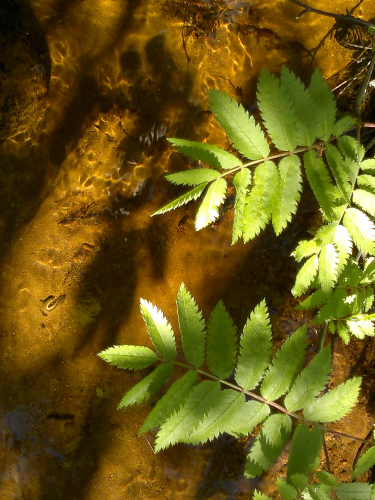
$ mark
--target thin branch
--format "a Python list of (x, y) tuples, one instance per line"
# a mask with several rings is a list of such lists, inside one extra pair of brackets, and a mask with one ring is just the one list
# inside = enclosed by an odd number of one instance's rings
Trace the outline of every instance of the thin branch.
[(368, 27), (375, 27), (375, 24), (352, 16), (348, 10), (346, 15), (340, 14), (336, 14), (316, 9), (296, 0), (290, 0), (288, 1), (305, 9), (298, 15), (296, 19), (297, 19), (302, 15), (307, 12), (315, 13), (318, 14), (333, 18), (337, 21), (342, 21), (346, 23), (350, 23)]

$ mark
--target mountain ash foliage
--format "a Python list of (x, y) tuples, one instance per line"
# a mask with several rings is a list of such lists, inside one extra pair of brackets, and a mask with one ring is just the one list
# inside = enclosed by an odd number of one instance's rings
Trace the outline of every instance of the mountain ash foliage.
[[(192, 444), (204, 443), (225, 432), (237, 437), (244, 437), (252, 433), (257, 435), (245, 464), (245, 476), (252, 479), (270, 468), (291, 439), (286, 481), (278, 479), (278, 489), (285, 500), (293, 499), (302, 494), (304, 498), (325, 500), (330, 498), (330, 492), (334, 490), (338, 498), (350, 500), (372, 498), (372, 486), (364, 483), (341, 484), (328, 473), (318, 471), (317, 476), (321, 484), (309, 484), (308, 476), (318, 468), (324, 435), (330, 432), (323, 424), (341, 419), (352, 409), (356, 402), (361, 381), (359, 377), (348, 380), (330, 391), (326, 391), (332, 369), (330, 347), (326, 346), (314, 357), (307, 367), (303, 367), (306, 347), (306, 326), (295, 331), (272, 357), (272, 335), (269, 316), (265, 302), (261, 302), (250, 315), (242, 331), (239, 339), (231, 318), (220, 300), (206, 324), (194, 299), (182, 283), (177, 296), (177, 312), (184, 359), (177, 361), (175, 335), (170, 324), (159, 309), (148, 301), (141, 299), (141, 312), (149, 335), (156, 352), (145, 346), (123, 345), (108, 348), (99, 354), (103, 360), (119, 368), (142, 369), (158, 363), (157, 367), (122, 398), (119, 408), (141, 403), (159, 390), (171, 378), (175, 364), (187, 369), (162, 395), (143, 423), (139, 434), (158, 429), (155, 441), (156, 452), (180, 442)], [(374, 452), (364, 457), (357, 464), (359, 474), (373, 465), (375, 456)], [(256, 492), (254, 498), (265, 499), (264, 495)]]
[[(211, 111), (239, 154), (235, 155), (214, 145), (179, 139), (168, 139), (179, 152), (213, 168), (197, 168), (167, 175), (167, 179), (174, 184), (193, 187), (189, 191), (159, 210), (154, 215), (174, 209), (205, 194), (196, 216), (195, 226), (198, 231), (215, 221), (226, 198), (227, 178), (232, 181), (235, 189), (234, 217), (232, 243), (236, 243), (242, 237), (245, 243), (255, 237), (271, 220), (276, 236), (281, 233), (297, 210), (302, 188), (302, 168), (321, 208), (323, 224), (311, 241), (300, 241), (293, 255), (297, 262), (303, 262), (292, 291), (295, 297), (299, 297), (311, 288), (316, 291), (298, 307), (302, 309), (320, 309), (313, 323), (329, 325), (331, 333), (337, 332), (345, 343), (349, 342), (351, 333), (360, 339), (367, 335), (374, 336), (374, 315), (370, 313), (374, 296), (373, 292), (375, 244), (375, 159), (364, 159), (364, 149), (358, 141), (345, 134), (356, 121), (348, 115), (336, 121), (336, 108), (333, 94), (318, 71), (314, 72), (308, 89), (284, 66), (279, 79), (263, 70), (258, 81), (258, 104), (262, 120), (260, 124), (240, 105), (229, 96), (211, 89), (209, 99)], [(370, 257), (359, 263), (352, 257), (360, 254)]]

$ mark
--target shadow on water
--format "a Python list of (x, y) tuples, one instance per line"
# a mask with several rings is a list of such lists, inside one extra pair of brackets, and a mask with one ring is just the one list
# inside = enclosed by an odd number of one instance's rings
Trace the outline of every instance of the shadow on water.
[[(200, 104), (188, 104), (194, 83), (193, 70), (180, 70), (165, 43), (165, 34), (160, 33), (147, 39), (143, 49), (129, 48), (118, 53), (119, 79), (130, 84), (126, 93), (120, 85), (104, 89), (103, 80), (91, 69), (118, 50), (125, 33), (132, 34), (135, 14), (142, 2), (125, 2), (110, 42), (93, 55), (83, 55), (79, 57), (70, 96), (59, 119), (48, 133), (40, 127), (40, 139), (18, 156), (1, 152), (1, 191), (4, 202), (0, 255), (3, 259), (11, 252), (14, 236), (21, 227), (31, 221), (50, 192), (64, 162), (71, 151), (77, 150), (85, 130), (97, 126), (97, 119), (118, 109), (131, 117), (131, 129), (123, 129), (123, 139), (114, 146), (121, 160), (118, 173), (120, 178), (132, 173), (132, 165), (152, 159), (150, 168), (141, 190), (130, 195), (114, 191), (109, 193), (106, 207), (100, 206), (95, 220), (99, 227), (95, 251), (87, 264), (82, 254), (77, 254), (65, 268), (67, 280), (74, 276), (74, 296), (70, 297), (69, 321), (79, 326), (80, 336), (64, 343), (50, 335), (50, 345), (43, 359), (38, 359), (35, 368), (21, 375), (2, 371), (3, 387), (0, 404), (3, 414), (0, 424), (6, 453), (2, 457), (10, 492), (13, 484), (19, 485), (19, 498), (46, 499), (54, 498), (85, 499), (90, 488), (93, 476), (109, 450), (121, 443), (122, 453), (108, 469), (118, 476), (126, 465), (135, 477), (133, 498), (143, 498), (142, 467), (131, 457), (145, 456), (140, 450), (144, 442), (132, 435), (126, 442), (124, 416), (115, 409), (122, 394), (142, 378), (140, 374), (125, 375), (102, 363), (96, 356), (99, 351), (118, 342), (136, 302), (134, 294), (140, 278), (146, 275), (152, 284), (166, 277), (169, 256), (189, 244), (193, 255), (195, 240), (212, 245), (220, 230), (207, 229), (203, 236), (197, 236), (191, 228), (194, 208), (160, 218), (149, 219), (149, 212), (155, 209), (155, 199), (162, 203), (171, 200), (176, 190), (162, 182), (160, 162), (168, 150), (164, 134), (200, 140), (209, 116)], [(222, 253), (217, 265), (218, 277), (202, 273), (197, 275), (207, 309), (221, 298), (233, 315), (238, 328), (243, 325), (250, 312), (263, 297), (269, 300), (278, 286), (280, 290), (280, 301), (269, 306), (279, 312), (285, 298), (282, 291), (291, 283), (295, 268), (285, 265), (305, 219), (297, 215), (281, 242), (268, 229), (239, 256), (234, 277), (229, 270), (220, 274), (220, 263), (225, 267), (228, 250), (206, 251), (207, 261)], [(208, 498), (223, 490), (235, 499), (230, 481), (240, 485), (244, 455), (242, 445), (224, 435), (216, 442), (196, 450), (186, 447), (167, 451), (162, 455), (146, 457), (155, 467), (160, 464), (173, 473), (177, 455), (179, 471), (192, 469), (190, 452), (207, 456), (203, 480), (197, 487), (197, 498)], [(51, 60), (47, 44), (36, 18), (24, 3), (7, 0), (0, 8), (15, 6), (2, 35), (18, 41), (26, 25), (30, 36), (28, 64), (35, 61), (36, 69), (32, 74), (45, 85), (37, 100), (46, 108), (53, 92), (53, 77), (51, 82)], [(44, 29), (50, 33), (69, 12), (69, 8), (77, 2), (59, 1), (54, 7), (56, 14), (45, 22)], [(18, 350), (17, 339), (10, 331), (4, 331), (4, 354), (11, 359)], [(146, 405), (128, 410), (128, 419), (140, 423), (150, 408)], [(164, 111), (167, 107), (179, 109), (177, 124), (166, 122)], [(128, 329), (126, 339), (127, 343), (139, 343), (139, 331)], [(172, 170), (188, 164), (172, 155), (167, 167)], [(138, 225), (137, 213), (145, 211), (147, 222)], [(42, 331), (49, 332), (48, 318), (40, 319)], [(187, 230), (179, 233), (184, 214), (188, 217)], [(79, 372), (80, 361), (88, 358), (86, 373)], [(4, 138), (11, 128), (5, 121), (0, 124)], [(248, 78), (249, 89), (255, 89), (256, 74)], [(148, 75), (141, 70), (144, 56), (150, 69)], [(5, 73), (11, 69), (0, 60), (0, 71)], [(130, 480), (125, 476), (121, 484), (128, 494), (127, 485)], [(269, 255), (276, 251), (280, 259), (271, 261)], [(249, 289), (256, 289), (256, 294), (249, 296)], [(229, 238), (226, 228), (220, 235)], [(148, 488), (152, 491), (152, 477)]]

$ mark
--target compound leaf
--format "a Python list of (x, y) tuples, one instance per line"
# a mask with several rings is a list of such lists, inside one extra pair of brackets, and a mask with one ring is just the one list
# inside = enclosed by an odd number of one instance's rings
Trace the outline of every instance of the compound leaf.
[(262, 383), (260, 391), (262, 396), (269, 401), (274, 401), (287, 392), (301, 368), (303, 362), (303, 358), (306, 346), (306, 328), (305, 325), (298, 329), (288, 338), (277, 352)]
[(255, 388), (263, 376), (269, 361), (272, 337), (269, 316), (264, 299), (254, 310), (251, 314), (244, 327), (240, 342), (240, 351), (235, 374), (235, 379), (239, 386), (247, 390), (251, 390)]
[(150, 302), (140, 298), (140, 307), (142, 316), (147, 328), (148, 333), (156, 349), (162, 356), (171, 361), (175, 359), (177, 353), (173, 330), (161, 311)]
[(220, 382), (204, 381), (191, 390), (185, 402), (180, 410), (171, 415), (162, 426), (156, 436), (155, 449), (155, 453), (178, 442), (182, 441), (188, 436), (191, 429), (195, 428), (215, 403), (220, 395)]
[(277, 79), (266, 70), (262, 70), (258, 80), (258, 104), (264, 124), (274, 144), (279, 150), (286, 151), (294, 151), (297, 145), (297, 135), (293, 110), (289, 97), (286, 93), (284, 87), (279, 85), (279, 80)]
[(304, 408), (304, 413), (305, 419), (316, 422), (331, 422), (339, 419), (343, 417), (352, 409), (356, 402), (358, 395), (361, 382), (361, 377), (355, 377), (341, 384), (328, 393), (319, 398)]
[(118, 409), (140, 403), (147, 400), (151, 395), (158, 391), (161, 387), (168, 379), (172, 373), (173, 369), (173, 363), (163, 363), (156, 368), (151, 374), (147, 376), (140, 382), (124, 395), (118, 406)]
[(141, 428), (138, 435), (140, 435), (148, 431), (150, 431), (163, 424), (171, 415), (177, 411), (186, 400), (192, 388), (197, 382), (197, 372), (190, 370), (181, 377), (170, 387), (168, 391), (156, 404), (148, 415)]
[(106, 349), (99, 353), (99, 357), (108, 363), (119, 368), (134, 369), (140, 369), (145, 368), (153, 364), (158, 358), (156, 354), (150, 349), (143, 346), (121, 345), (117, 345)]
[(218, 209), (224, 201), (227, 184), (224, 178), (219, 178), (211, 183), (199, 208), (196, 216), (195, 223), (195, 229), (198, 231), (213, 222), (218, 218), (219, 214)]
[(272, 222), (276, 235), (279, 235), (291, 219), (292, 215), (296, 213), (297, 207), (300, 199), (302, 187), (302, 180), (300, 168), (300, 159), (295, 155), (289, 155), (281, 160), (278, 165), (279, 173), (279, 191), (276, 198), (272, 215)]
[(233, 324), (232, 320), (225, 308), (223, 302), (221, 300), (213, 310), (208, 323), (207, 334), (207, 363), (210, 370), (213, 374), (223, 379), (229, 377), (233, 370), (235, 365), (237, 350), (237, 340), (236, 329)]
[[(189, 158), (193, 158), (216, 168), (229, 169), (239, 166), (241, 162), (237, 157), (226, 151), (214, 145), (181, 139), (173, 138), (169, 138), (168, 140), (180, 153)], [(179, 185), (181, 183), (171, 180), (170, 178), (178, 174), (167, 174), (167, 179)]]
[(209, 98), (210, 108), (217, 121), (225, 131), (236, 149), (245, 157), (251, 160), (255, 160), (265, 158), (269, 155), (269, 148), (268, 143), (259, 125), (255, 123), (254, 117), (250, 116), (245, 109), (229, 96), (218, 91), (211, 89), (209, 93)]
[(186, 288), (182, 282), (177, 297), (177, 309), (180, 332), (181, 332), (183, 350), (186, 358), (189, 363), (198, 368), (203, 364), (205, 355), (204, 351), (206, 335), (205, 332), (205, 324), (201, 312), (200, 312), (194, 299)]

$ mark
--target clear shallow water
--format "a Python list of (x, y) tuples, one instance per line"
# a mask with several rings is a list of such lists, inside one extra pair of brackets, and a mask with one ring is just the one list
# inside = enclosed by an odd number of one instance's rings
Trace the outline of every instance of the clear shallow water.
[[(232, 441), (226, 436), (212, 444), (196, 448), (180, 445), (155, 456), (151, 448), (153, 435), (137, 438), (137, 433), (150, 408), (149, 403), (123, 411), (115, 410), (123, 394), (142, 378), (139, 373), (121, 372), (103, 364), (96, 354), (112, 343), (149, 344), (139, 310), (139, 296), (150, 300), (163, 310), (177, 331), (174, 303), (179, 284), (184, 281), (206, 316), (221, 297), (240, 328), (253, 307), (266, 296), (277, 338), (282, 338), (301, 323), (288, 294), (295, 270), (288, 256), (315, 212), (309, 198), (282, 241), (267, 230), (254, 244), (230, 246), (231, 212), (217, 226), (194, 233), (194, 206), (151, 219), (150, 214), (179, 193), (162, 179), (164, 172), (186, 168), (188, 161), (170, 149), (165, 136), (204, 140), (226, 147), (230, 145), (207, 111), (207, 92), (212, 86), (229, 93), (250, 109), (255, 107), (256, 80), (262, 67), (276, 72), (285, 63), (307, 82), (312, 68), (308, 51), (316, 46), (333, 24), (330, 20), (307, 15), (296, 21), (299, 9), (285, 2), (242, 4), (165, 2), (87, 1), (31, 1), (29, 8), (22, 3), (9, 2), (13, 16), (2, 6), (1, 102), (3, 113), (1, 120), (0, 188), (1, 192), (0, 293), (1, 363), (0, 424), (2, 435), (0, 498), (31, 499), (67, 498), (72, 499), (250, 498), (255, 482), (245, 481), (242, 468), (249, 443)], [(315, 63), (327, 78), (345, 64), (347, 54), (329, 38), (315, 56)], [(66, 294), (65, 302), (45, 317), (41, 310), (42, 301), (50, 295)], [(282, 460), (261, 482), (263, 492), (273, 495), (273, 480), (283, 466)], [(350, 2), (336, 6), (325, 3), (320, 7), (343, 12), (354, 5)], [(370, 18), (367, 4), (361, 6), (363, 17)]]

